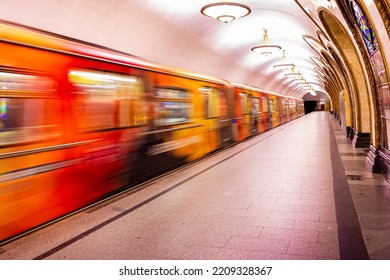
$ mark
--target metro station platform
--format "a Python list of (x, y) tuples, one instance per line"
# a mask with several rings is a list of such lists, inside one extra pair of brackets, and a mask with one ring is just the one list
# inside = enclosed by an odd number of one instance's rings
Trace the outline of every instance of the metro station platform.
[(365, 166), (366, 152), (362, 149), (354, 149), (332, 116), (325, 112), (314, 112), (299, 119), (262, 134), (189, 166), (162, 177), (139, 188), (119, 195), (0, 247), (0, 259), (6, 260), (19, 259), (69, 259), (73, 260), (88, 259), (138, 259), (201, 260), (292, 259), (314, 260), (319, 259), (390, 259), (390, 201), (385, 197), (386, 184), (382, 175), (367, 172)]

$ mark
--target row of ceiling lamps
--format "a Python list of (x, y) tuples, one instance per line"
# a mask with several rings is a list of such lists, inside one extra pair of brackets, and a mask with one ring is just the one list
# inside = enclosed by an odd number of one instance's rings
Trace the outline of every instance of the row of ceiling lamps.
[[(201, 10), (201, 13), (205, 15), (216, 19), (223, 22), (227, 23), (241, 17), (245, 17), (251, 13), (251, 9), (247, 6), (242, 4), (230, 2), (219, 2), (204, 6)], [(270, 55), (274, 52), (281, 50), (281, 47), (277, 45), (268, 45), (268, 39), (267, 28), (263, 28), (264, 33), (263, 36), (263, 44), (259, 46), (253, 47), (251, 50), (266, 56)]]
[[(220, 21), (227, 23), (241, 17), (245, 17), (251, 13), (251, 9), (247, 6), (239, 3), (227, 2), (218, 2), (216, 3), (208, 4), (201, 9), (201, 13), (209, 17), (214, 18)], [(282, 50), (282, 63), (280, 64), (274, 65), (274, 68), (278, 70), (287, 71), (291, 70), (291, 73), (285, 74), (286, 77), (292, 77), (295, 82), (299, 84), (299, 86), (305, 89), (308, 89), (313, 96), (315, 93), (311, 85), (309, 85), (299, 72), (295, 72), (295, 64), (286, 62), (285, 50)], [(267, 28), (263, 28), (264, 33), (263, 36), (263, 45), (253, 47), (251, 50), (260, 54), (266, 56), (272, 55), (273, 53), (282, 49), (279, 45), (272, 45), (268, 44), (268, 39)]]

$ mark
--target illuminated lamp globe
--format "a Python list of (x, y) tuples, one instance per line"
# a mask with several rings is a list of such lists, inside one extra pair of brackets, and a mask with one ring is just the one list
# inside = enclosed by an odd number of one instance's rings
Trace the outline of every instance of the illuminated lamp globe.
[(218, 20), (227, 23), (232, 21), (238, 18), (246, 16), (250, 14), (251, 12), (250, 8), (247, 6), (242, 4), (231, 2), (218, 2), (220, 3), (215, 3), (204, 6), (201, 10), (201, 13), (206, 16), (217, 19)]

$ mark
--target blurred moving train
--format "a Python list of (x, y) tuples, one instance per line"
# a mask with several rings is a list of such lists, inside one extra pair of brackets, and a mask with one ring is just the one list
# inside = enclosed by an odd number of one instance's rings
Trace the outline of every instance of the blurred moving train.
[(264, 91), (258, 88), (241, 85), (155, 64), (123, 53), (8, 22), (0, 21), (0, 241), (3, 241), (99, 200), (115, 192), (132, 186), (147, 178), (202, 157), (216, 150), (304, 115), (303, 101)]

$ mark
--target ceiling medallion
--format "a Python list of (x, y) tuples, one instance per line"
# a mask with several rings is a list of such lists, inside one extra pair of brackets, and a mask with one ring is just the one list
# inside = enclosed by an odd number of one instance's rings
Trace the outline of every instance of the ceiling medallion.
[(267, 28), (263, 28), (264, 33), (263, 36), (263, 44), (259, 46), (254, 47), (250, 50), (252, 51), (260, 54), (266, 56), (272, 55), (274, 53), (281, 50), (281, 47), (277, 45), (269, 45), (268, 43), (268, 39)]
[(249, 15), (251, 13), (251, 9), (247, 6), (242, 4), (231, 2), (218, 2), (216, 3), (210, 4), (205, 6), (201, 9), (201, 13), (206, 16), (217, 19), (218, 20), (227, 23), (236, 19), (242, 17)]

